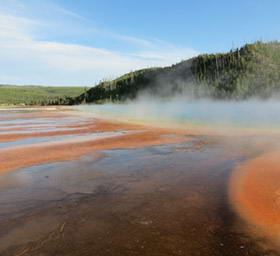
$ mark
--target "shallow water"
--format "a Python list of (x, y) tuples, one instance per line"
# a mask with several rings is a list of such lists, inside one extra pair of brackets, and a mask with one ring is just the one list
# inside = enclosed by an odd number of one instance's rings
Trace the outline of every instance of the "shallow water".
[(40, 132), (44, 132), (59, 131), (68, 131), (75, 130), (78, 128), (61, 127), (54, 128), (50, 126), (51, 127), (45, 128), (47, 127), (40, 128), (42, 127), (27, 127), (24, 131), (24, 129), (16, 131), (16, 132), (13, 130), (11, 131), (5, 130), (6, 131), (0, 130), (0, 135), (11, 134), (15, 134), (13, 133), (20, 134), (24, 134)]
[[(41, 223), (41, 228), (49, 230), (41, 219), (62, 218), (61, 225), (66, 221), (64, 236), (49, 240), (39, 251), (30, 251), (29, 255), (53, 251), (59, 243), (61, 248), (60, 255), (71, 255), (72, 248), (66, 249), (68, 243), (76, 238), (65, 230), (80, 227), (77, 231), (84, 244), (75, 243), (75, 249), (82, 252), (87, 250), (103, 255), (110, 255), (101, 248), (109, 248), (111, 255), (129, 255), (133, 252), (137, 255), (152, 255), (159, 252), (163, 255), (170, 255), (174, 249), (177, 253), (189, 250), (217, 254), (224, 250), (226, 252), (229, 248), (222, 248), (219, 244), (238, 248), (235, 239), (241, 244), (237, 235), (232, 239), (232, 244), (228, 244), (218, 232), (230, 228), (224, 226), (225, 221), (231, 223), (230, 219), (223, 219), (225, 212), (221, 214), (217, 212), (221, 207), (230, 211), (225, 203), (226, 199), (226, 179), (228, 171), (242, 159), (225, 159), (222, 150), (215, 148), (207, 148), (197, 151), (188, 151), (174, 150), (174, 146), (150, 147), (137, 150), (124, 150), (104, 151), (105, 157), (98, 161), (94, 161), (89, 157), (76, 161), (64, 163), (54, 163), (21, 169), (17, 171), (2, 175), (0, 184), (1, 194), (1, 200), (0, 219), (2, 223), (0, 235), (0, 247), (5, 256), (12, 252), (20, 251), (27, 247), (36, 247), (32, 242), (35, 237), (41, 238), (34, 243), (41, 243), (44, 236), (31, 228), (25, 228), (26, 235), (24, 239), (15, 241), (15, 234), (20, 233), (22, 228), (18, 226), (13, 227), (8, 220), (12, 218), (16, 222), (20, 222), (28, 216), (28, 222), (31, 227), (36, 223)], [(107, 221), (105, 227), (95, 229), (99, 221)], [(99, 247), (94, 241), (110, 232), (106, 240), (99, 240)], [(56, 213), (58, 209), (63, 209), (63, 215)], [(11, 246), (14, 242), (18, 243), (16, 247)], [(117, 244), (120, 238), (123, 244)], [(89, 226), (84, 230), (86, 222)], [(195, 221), (192, 216), (198, 217)], [(187, 145), (176, 145), (182, 147)], [(70, 210), (65, 211), (65, 207)]]
[[(229, 188), (232, 173), (240, 165), (262, 154), (272, 147), (279, 138), (274, 136), (259, 137), (253, 136), (243, 136), (193, 135), (188, 142), (156, 146), (149, 146), (136, 149), (126, 149), (122, 144), (122, 134), (131, 133), (120, 129), (93, 134), (71, 135), (31, 138), (2, 144), (2, 149), (39, 144), (43, 146), (49, 142), (60, 143), (64, 141), (91, 141), (98, 137), (117, 138), (121, 149), (98, 151), (98, 158), (92, 150), (77, 160), (39, 164), (0, 174), (0, 256), (18, 255), (22, 256), (53, 255), (156, 255), (226, 255), (279, 256), (280, 252), (262, 232), (254, 233), (250, 222), (243, 218), (231, 203)], [(87, 117), (70, 117), (66, 120), (82, 123), (88, 121)], [(65, 118), (54, 120), (54, 124), (66, 123)], [(61, 150), (72, 150), (65, 145)]]
[(126, 134), (129, 132), (125, 131), (119, 131), (117, 132), (102, 132), (96, 133), (90, 134), (92, 133), (87, 133), (75, 135), (67, 135), (38, 137), (25, 139), (22, 139), (14, 141), (4, 142), (0, 142), (0, 149), (10, 149), (11, 147), (24, 146), (29, 145), (27, 146), (38, 144), (46, 143), (65, 142), (74, 142), (93, 141), (94, 139), (106, 137), (115, 136)]
[[(184, 255), (188, 253), (192, 255), (277, 255), (275, 251), (264, 250), (258, 246), (258, 241), (251, 237), (239, 226), (241, 222), (230, 206), (227, 191), (227, 185), (231, 171), (247, 158), (228, 153), (218, 145), (195, 148), (190, 142), (176, 145), (156, 146), (133, 150), (111, 150), (103, 151), (103, 159), (95, 160), (88, 156), (76, 161), (53, 163), (20, 169), (0, 176), (1, 203), (0, 216), (0, 245), (2, 256), (28, 251), (28, 255), (54, 255), (76, 255), (76, 250), (81, 255)], [(40, 226), (34, 229), (35, 224)]]

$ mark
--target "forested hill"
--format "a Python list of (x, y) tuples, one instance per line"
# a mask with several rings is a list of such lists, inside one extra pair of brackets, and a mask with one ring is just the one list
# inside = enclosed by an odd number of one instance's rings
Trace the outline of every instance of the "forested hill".
[(280, 88), (280, 42), (271, 42), (267, 43), (258, 42), (251, 44), (247, 44), (243, 47), (224, 54), (205, 54), (176, 64), (169, 67), (148, 69), (141, 70), (129, 73), (115, 80), (102, 82), (98, 85), (90, 89), (81, 95), (73, 99), (68, 103), (73, 104), (112, 101), (121, 101), (129, 99), (135, 99), (139, 93), (146, 93), (162, 97), (166, 97), (178, 94), (182, 95), (184, 94), (195, 97), (209, 97), (219, 99), (244, 99), (255, 96), (266, 98), (278, 92)]

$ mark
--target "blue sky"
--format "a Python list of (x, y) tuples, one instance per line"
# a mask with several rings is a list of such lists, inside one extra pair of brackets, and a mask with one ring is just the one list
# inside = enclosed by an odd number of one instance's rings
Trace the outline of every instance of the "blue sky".
[(70, 85), (93, 85), (103, 79), (112, 79), (124, 73), (141, 68), (156, 66), (166, 66), (197, 55), (201, 53), (224, 52), (241, 45), (261, 39), (266, 41), (279, 39), (280, 35), (280, 0), (240, 0), (230, 1), (214, 0), (210, 1), (186, 0), (78, 0), (0, 0), (0, 83), (15, 84)]

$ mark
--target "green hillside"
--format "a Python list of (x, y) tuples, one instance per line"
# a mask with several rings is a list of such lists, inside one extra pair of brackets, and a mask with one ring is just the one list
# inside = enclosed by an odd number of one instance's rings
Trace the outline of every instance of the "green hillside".
[(160, 97), (168, 97), (176, 94), (192, 96), (196, 98), (203, 97), (207, 97), (219, 99), (236, 99), (240, 100), (255, 96), (263, 98), (267, 98), (279, 92), (280, 86), (280, 42), (271, 42), (267, 43), (257, 42), (252, 44), (247, 44), (243, 47), (223, 54), (205, 54), (176, 64), (169, 67), (139, 70), (139, 71), (129, 73), (115, 80), (103, 82), (77, 97), (70, 100), (65, 103), (75, 104), (110, 101), (121, 101), (129, 99), (135, 99), (139, 93), (146, 93)]
[(77, 96), (81, 94), (85, 91), (85, 87), (56, 87), (34, 86), (22, 86), (4, 85), (0, 85), (0, 105), (17, 105), (21, 104), (28, 105), (45, 105), (58, 103), (63, 102), (68, 98), (72, 98)]

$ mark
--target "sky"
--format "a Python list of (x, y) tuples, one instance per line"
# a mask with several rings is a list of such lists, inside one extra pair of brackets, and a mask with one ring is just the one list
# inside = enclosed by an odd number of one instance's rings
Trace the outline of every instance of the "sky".
[(229, 1), (219, 0), (84, 0), (0, 0), (0, 84), (84, 86), (92, 86), (104, 79), (113, 79), (125, 73), (139, 69), (156, 66), (167, 66), (198, 55), (198, 54), (223, 52), (259, 40), (267, 41), (280, 39), (280, 19), (279, 15), (280, 5), (280, 0), (233, 0)]

